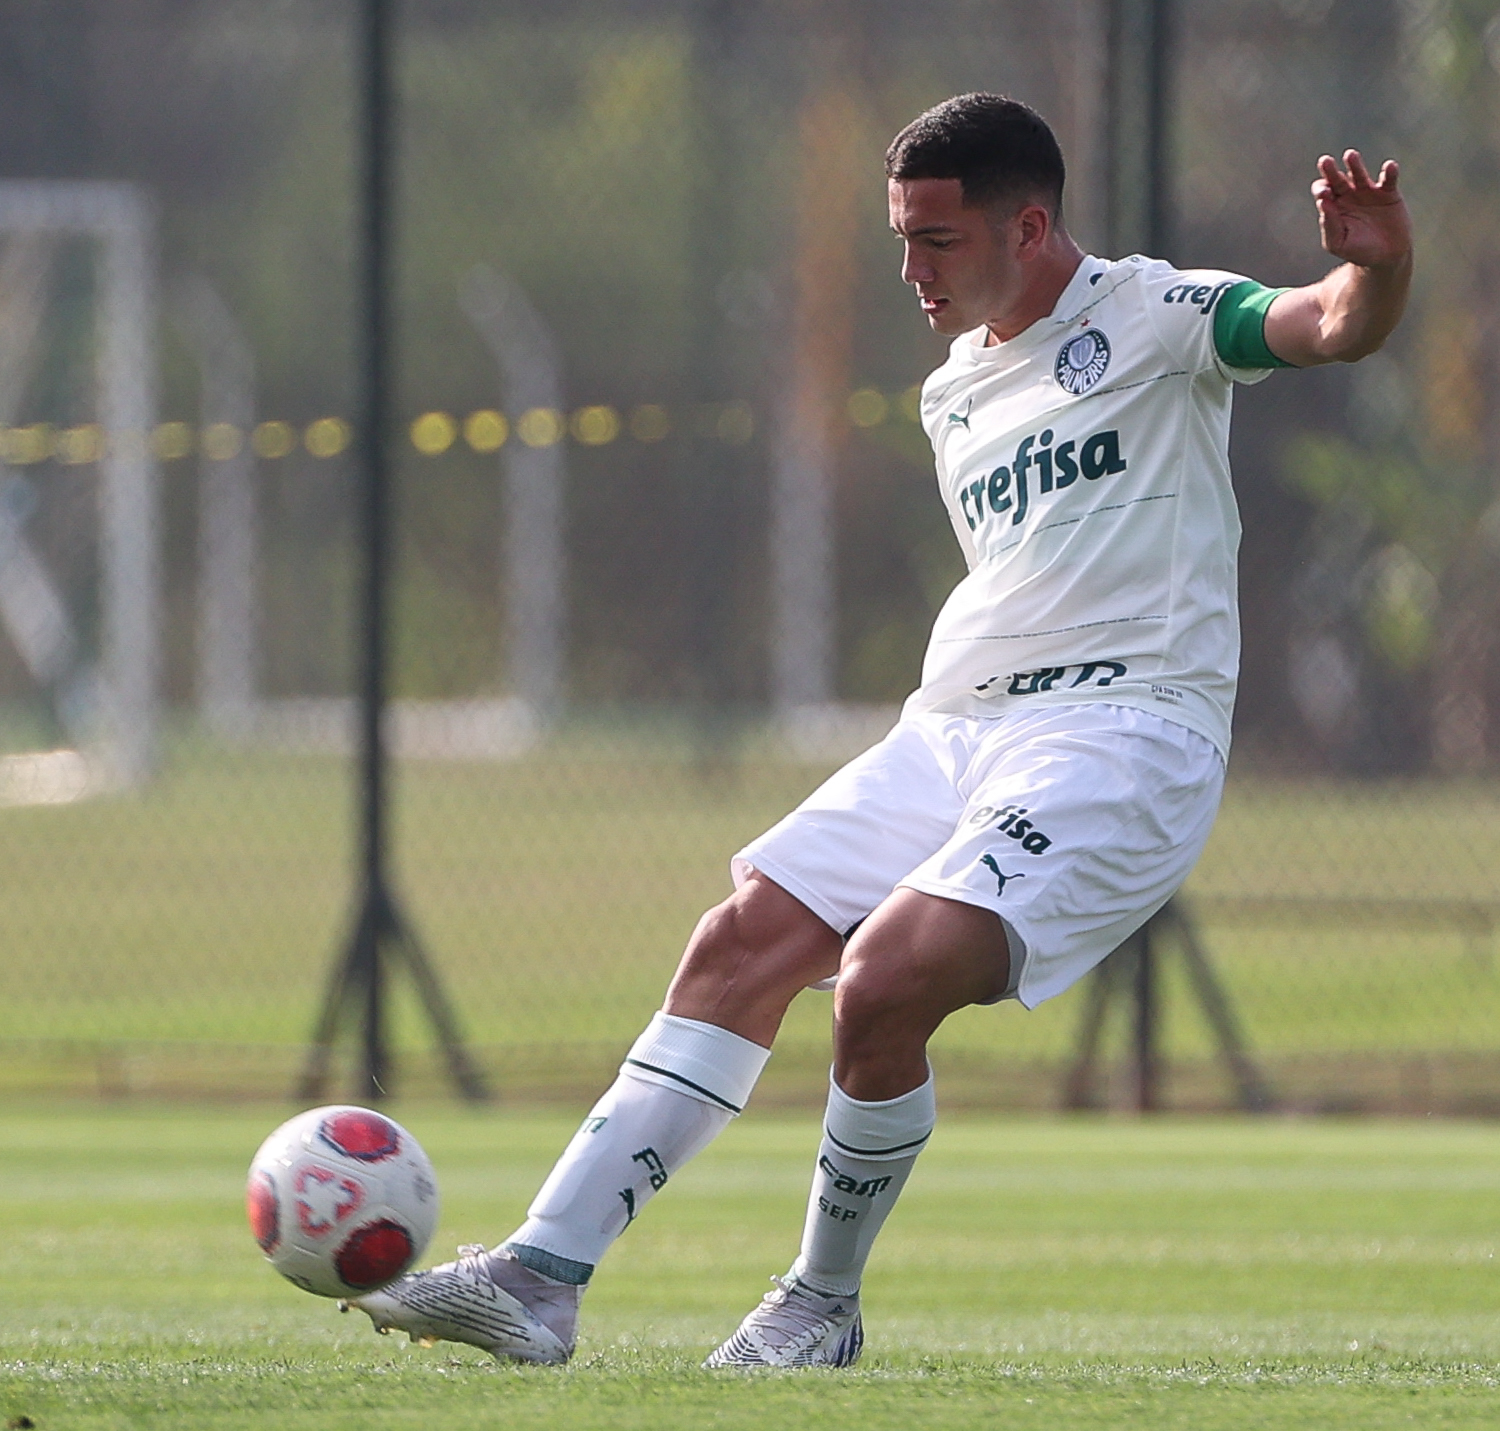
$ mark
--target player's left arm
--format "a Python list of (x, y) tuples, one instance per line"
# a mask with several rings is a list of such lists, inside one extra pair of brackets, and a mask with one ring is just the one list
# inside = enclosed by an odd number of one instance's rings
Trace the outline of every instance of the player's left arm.
[(1376, 179), (1371, 177), (1358, 151), (1347, 150), (1343, 167), (1328, 154), (1319, 158), (1319, 177), (1312, 185), (1323, 245), (1328, 254), (1344, 261), (1317, 283), (1279, 293), (1266, 311), (1263, 340), (1274, 355), (1296, 367), (1357, 361), (1379, 349), (1398, 323), (1405, 305), (1412, 271), (1412, 240), (1409, 214), (1398, 188), (1399, 169), (1395, 161), (1386, 161)]

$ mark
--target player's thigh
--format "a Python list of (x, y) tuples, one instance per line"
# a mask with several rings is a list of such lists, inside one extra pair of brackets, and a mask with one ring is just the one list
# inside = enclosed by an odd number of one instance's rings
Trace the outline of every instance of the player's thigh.
[(760, 872), (754, 872), (727, 899), (704, 914), (692, 934), (668, 993), (667, 1012), (720, 1023), (719, 1015), (749, 1009), (765, 998), (783, 1004), (799, 990), (836, 972), (842, 949), (842, 937), (803, 903)]
[(929, 717), (900, 722), (887, 738), (836, 772), (794, 811), (735, 855), (732, 868), (737, 884), (758, 870), (808, 907), (841, 935), (847, 935), (886, 899), (901, 878), (939, 849), (952, 835), (965, 804), (957, 786), (968, 754), (958, 729), (965, 723)]
[(1181, 886), (1207, 840), (1222, 792), (1223, 762), (1210, 742), (1198, 734), (1147, 712), (1104, 704), (1055, 708), (997, 728), (971, 766), (964, 788), (966, 808), (950, 841), (901, 881), (905, 887), (986, 907), (999, 916), (1008, 931), (1013, 991), (1028, 1008), (1063, 991), (1127, 938)]

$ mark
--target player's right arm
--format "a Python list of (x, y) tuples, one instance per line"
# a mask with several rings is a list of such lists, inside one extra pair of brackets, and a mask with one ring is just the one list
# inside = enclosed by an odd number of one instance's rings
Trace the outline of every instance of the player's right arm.
[(1411, 220), (1398, 187), (1398, 167), (1393, 160), (1383, 164), (1378, 179), (1372, 179), (1358, 151), (1345, 152), (1345, 170), (1328, 154), (1319, 159), (1320, 177), (1312, 186), (1324, 249), (1343, 262), (1317, 283), (1279, 293), (1264, 312), (1264, 340), (1272, 355), (1296, 367), (1356, 361), (1378, 350), (1395, 327), (1404, 309), (1412, 270)]

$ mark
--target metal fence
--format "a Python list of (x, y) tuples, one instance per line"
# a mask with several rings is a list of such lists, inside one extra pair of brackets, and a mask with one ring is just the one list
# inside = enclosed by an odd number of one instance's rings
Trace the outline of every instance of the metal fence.
[[(1052, 119), (1069, 159), (1068, 222), (1086, 248), (1107, 251), (1109, 0), (935, 0), (919, 8), (880, 0), (406, 0), (396, 30), (396, 549), (392, 624), (394, 880), (480, 1066), (503, 1097), (586, 1096), (650, 1014), (698, 912), (727, 891), (727, 856), (883, 728), (915, 678), (930, 617), (963, 568), (936, 495), (912, 393), (942, 352), (901, 289), (879, 161), (889, 136), (928, 103), (969, 88), (1015, 93)], [(331, 0), (37, 0), (0, 22), (0, 766), (0, 1087), (126, 1093), (280, 1094), (291, 1089), (354, 898), (358, 107), (356, 6)], [(1301, 1108), (1500, 1111), (1500, 657), (1497, 87), (1500, 27), (1495, 0), (1206, 0), (1177, 7), (1172, 46), (1167, 256), (1292, 285), (1324, 271), (1307, 187), (1322, 151), (1397, 155), (1419, 228), (1418, 284), (1409, 315), (1387, 350), (1352, 369), (1280, 375), (1239, 396), (1233, 451), (1243, 513), (1244, 673), (1226, 809), (1186, 903), (1276, 1101)], [(1090, 996), (1087, 985), (1040, 1010), (969, 1010), (939, 1036), (946, 1096), (978, 1105), (1056, 1106)], [(1169, 1099), (1203, 1106), (1229, 1098), (1183, 965), (1164, 965)], [(763, 1096), (817, 1099), (829, 1005), (810, 993), (795, 1006)], [(404, 991), (392, 1012), (403, 1091), (438, 1080), (420, 1012)]]

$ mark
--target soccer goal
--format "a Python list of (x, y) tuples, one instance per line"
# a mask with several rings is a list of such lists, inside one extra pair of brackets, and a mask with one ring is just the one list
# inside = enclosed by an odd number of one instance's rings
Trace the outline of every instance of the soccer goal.
[(159, 473), (153, 446), (157, 401), (155, 252), (151, 205), (139, 187), (118, 181), (0, 181), (0, 740), (0, 804), (59, 803), (144, 782), (153, 766), (161, 643), (158, 562), (160, 536)]

